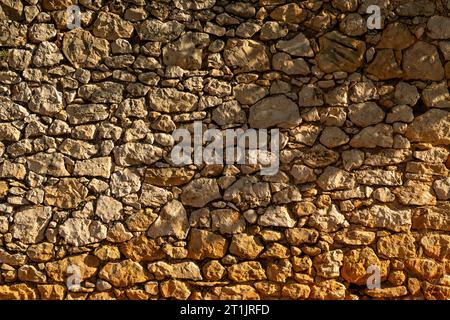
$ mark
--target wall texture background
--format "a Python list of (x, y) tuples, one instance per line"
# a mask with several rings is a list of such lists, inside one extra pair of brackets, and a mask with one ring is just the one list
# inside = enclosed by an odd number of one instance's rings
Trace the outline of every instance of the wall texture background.
[[(448, 89), (450, 82), (450, 3), (440, 0), (336, 0), (312, 1), (260, 0), (238, 2), (217, 0), (106, 1), (102, 0), (0, 0), (0, 299), (360, 299), (375, 298), (450, 299), (450, 157), (450, 97)], [(177, 168), (168, 157), (174, 143), (171, 133), (177, 128), (192, 128), (193, 121), (202, 121), (205, 128), (280, 128), (282, 137), (281, 166), (277, 176), (261, 176), (256, 165), (191, 165)], [(381, 8), (382, 30), (368, 30), (366, 8), (373, 3)], [(66, 9), (77, 4), (81, 10), (81, 28), (69, 29), (70, 16)], [(366, 285), (376, 274), (380, 270), (381, 288), (370, 289)], [(81, 287), (68, 289), (79, 277)]]

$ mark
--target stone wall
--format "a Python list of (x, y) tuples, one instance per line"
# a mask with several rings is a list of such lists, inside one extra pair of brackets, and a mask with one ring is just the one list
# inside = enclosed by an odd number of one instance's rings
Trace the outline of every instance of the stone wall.
[[(449, 176), (450, 114), (450, 61), (450, 4), (443, 0), (329, 0), (319, 1), (255, 0), (238, 2), (222, 0), (122, 0), (0, 0), (0, 299), (332, 299), (402, 298), (421, 299), (450, 299), (450, 180)], [(261, 175), (259, 165), (242, 164), (174, 166), (170, 157), (176, 127), (192, 129), (194, 121), (201, 121), (204, 128), (279, 128), (281, 137), (280, 167), (276, 176)], [(381, 9), (381, 29), (367, 30), (367, 7), (373, 3)], [(81, 28), (73, 28), (75, 11), (66, 11), (73, 4), (81, 10)], [(372, 287), (379, 272), (381, 288)]]

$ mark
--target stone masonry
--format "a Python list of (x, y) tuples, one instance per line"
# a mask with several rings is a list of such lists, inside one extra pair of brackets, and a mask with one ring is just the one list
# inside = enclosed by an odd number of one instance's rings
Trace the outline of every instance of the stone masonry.
[[(450, 0), (245, 0), (0, 0), (0, 299), (444, 299), (450, 299)], [(259, 165), (233, 164), (176, 166), (169, 155), (176, 142), (171, 133), (178, 128), (192, 129), (194, 121), (201, 121), (205, 128), (280, 129), (280, 169), (275, 176), (261, 176)], [(381, 12), (381, 29), (368, 29), (369, 5), (377, 5)], [(81, 11), (80, 27), (70, 27), (73, 18), (67, 8), (75, 4)], [(378, 272), (381, 287), (369, 286)]]

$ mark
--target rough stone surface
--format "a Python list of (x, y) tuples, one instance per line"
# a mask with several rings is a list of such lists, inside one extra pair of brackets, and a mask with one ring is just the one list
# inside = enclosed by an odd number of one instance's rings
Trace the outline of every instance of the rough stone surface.
[(75, 68), (95, 68), (101, 60), (108, 56), (109, 50), (109, 44), (107, 40), (98, 38), (94, 36), (89, 32), (81, 29), (74, 29), (64, 35), (62, 50), (67, 59)]
[(38, 207), (34, 207), (17, 212), (14, 216), (14, 224), (12, 228), (12, 233), (13, 237), (24, 243), (37, 243), (44, 240), (45, 231), (48, 224), (52, 216), (51, 207), (44, 207), (40, 206)]
[[(215, 0), (107, 1), (95, 0), (0, 0), (0, 299), (85, 300), (155, 300), (162, 299), (205, 300), (225, 299), (354, 300), (384, 299), (413, 300), (450, 299), (450, 16), (450, 1), (416, 0), (340, 0), (312, 1), (264, 0), (219, 1)], [(369, 31), (367, 8), (373, 4), (381, 8), (381, 29)], [(72, 28), (69, 7), (76, 5), (81, 9), (81, 27)], [(366, 286), (380, 271), (380, 289)], [(79, 269), (80, 284), (71, 287)]]
[(323, 35), (319, 40), (321, 49), (316, 58), (319, 66), (324, 72), (330, 73), (338, 71), (350, 72), (354, 72), (362, 65), (364, 53), (366, 48), (365, 43), (348, 37), (338, 32), (334, 31)]
[(182, 204), (178, 201), (174, 200), (163, 207), (159, 216), (153, 224), (148, 231), (148, 235), (153, 238), (163, 236), (174, 236), (180, 239), (186, 238), (189, 228), (188, 218), (187, 217), (186, 212)]
[(283, 128), (295, 126), (300, 120), (300, 116), (298, 108), (296, 104), (285, 96), (281, 95), (282, 96), (270, 97), (261, 100), (250, 108), (249, 123), (252, 128), (267, 128), (275, 126), (278, 126)]
[(414, 142), (424, 142), (435, 143), (439, 145), (450, 145), (450, 135), (449, 131), (450, 123), (450, 113), (444, 110), (432, 109), (422, 115), (415, 118), (412, 124), (408, 126), (407, 130), (405, 134), (407, 138)]

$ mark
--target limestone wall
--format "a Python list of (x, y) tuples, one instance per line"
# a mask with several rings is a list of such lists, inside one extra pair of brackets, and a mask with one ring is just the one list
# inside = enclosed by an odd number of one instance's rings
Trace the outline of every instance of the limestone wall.
[[(450, 94), (450, 3), (443, 0), (326, 0), (322, 1), (254, 0), (248, 1), (194, 0), (0, 0), (0, 299), (375, 299), (450, 299), (450, 156)], [(172, 135), (175, 129), (192, 129), (197, 120), (204, 128), (280, 129), (279, 171), (274, 175), (263, 175), (259, 164), (192, 164), (177, 167), (170, 154), (177, 142)], [(367, 20), (376, 24), (377, 13), (366, 13), (371, 4), (380, 9), (381, 29), (368, 29)]]

